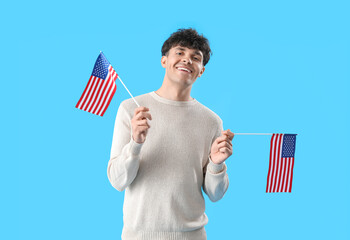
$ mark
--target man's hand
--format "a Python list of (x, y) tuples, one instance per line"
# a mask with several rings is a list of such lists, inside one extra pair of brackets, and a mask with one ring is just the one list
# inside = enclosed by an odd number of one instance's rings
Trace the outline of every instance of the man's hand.
[(222, 131), (222, 135), (215, 140), (212, 145), (211, 150), (210, 157), (213, 163), (218, 164), (220, 164), (225, 161), (228, 157), (232, 155), (232, 144), (231, 142), (234, 136), (234, 132), (233, 134), (228, 128), (228, 130)]
[(142, 143), (145, 141), (148, 130), (150, 126), (147, 119), (152, 120), (151, 114), (146, 112), (150, 110), (146, 107), (141, 107), (143, 106), (136, 108), (134, 114), (133, 118), (131, 119), (132, 131), (132, 136), (134, 141), (138, 143)]

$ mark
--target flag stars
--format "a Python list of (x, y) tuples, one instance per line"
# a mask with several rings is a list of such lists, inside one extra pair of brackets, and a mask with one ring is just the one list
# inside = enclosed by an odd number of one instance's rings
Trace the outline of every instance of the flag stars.
[(101, 52), (97, 60), (96, 61), (93, 71), (92, 75), (102, 79), (104, 79), (106, 78), (108, 73), (108, 69), (109, 65), (110, 65), (108, 61), (102, 53)]
[(294, 157), (295, 149), (295, 145), (296, 135), (294, 134), (285, 134), (283, 137), (282, 155), (282, 157)]

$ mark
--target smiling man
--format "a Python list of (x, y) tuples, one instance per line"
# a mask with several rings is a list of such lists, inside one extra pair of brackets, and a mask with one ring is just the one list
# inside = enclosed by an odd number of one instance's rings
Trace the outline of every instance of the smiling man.
[(162, 49), (163, 55), (161, 61), (162, 66), (166, 69), (166, 71), (162, 87), (156, 91), (157, 94), (163, 96), (170, 96), (171, 100), (184, 101), (193, 100), (190, 96), (192, 85), (196, 80), (196, 79), (202, 75), (205, 69), (203, 62), (203, 54), (200, 50), (192, 49), (178, 45), (173, 47), (169, 49), (167, 41)]
[(110, 158), (107, 170), (108, 179), (113, 187), (119, 191), (125, 190), (123, 213), (123, 223), (122, 240), (141, 239), (164, 240), (168, 239), (177, 240), (207, 240), (205, 226), (208, 222), (208, 218), (205, 212), (205, 201), (202, 191), (214, 202), (220, 200), (227, 191), (229, 183), (225, 161), (232, 155), (232, 141), (234, 134), (229, 130), (223, 131), (223, 123), (219, 116), (190, 95), (193, 84), (204, 72), (211, 55), (211, 50), (207, 39), (191, 29), (180, 29), (169, 37), (163, 44), (162, 51), (161, 65), (165, 68), (165, 74), (162, 86), (157, 90), (135, 97), (142, 107), (135, 108), (135, 102), (131, 99), (125, 100), (120, 104), (116, 118)]

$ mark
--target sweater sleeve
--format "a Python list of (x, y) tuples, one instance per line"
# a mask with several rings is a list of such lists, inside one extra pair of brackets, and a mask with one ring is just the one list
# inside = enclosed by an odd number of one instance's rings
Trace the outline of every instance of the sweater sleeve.
[(134, 141), (132, 137), (131, 120), (123, 106), (123, 103), (121, 103), (118, 110), (115, 122), (112, 144), (109, 162), (108, 161), (107, 174), (108, 178), (112, 186), (119, 191), (122, 191), (132, 183), (136, 176), (139, 168), (140, 153), (143, 143), (140, 144)]
[[(219, 200), (223, 197), (227, 190), (229, 185), (229, 181), (227, 173), (227, 167), (225, 163), (226, 162), (224, 162), (220, 164), (215, 164), (211, 159), (209, 153), (208, 157), (208, 161), (203, 170), (204, 175), (203, 188), (204, 191), (212, 202), (215, 202)], [(221, 122), (217, 130), (214, 138), (212, 142), (213, 143), (217, 137), (221, 136), (221, 131), (223, 130), (222, 121)]]

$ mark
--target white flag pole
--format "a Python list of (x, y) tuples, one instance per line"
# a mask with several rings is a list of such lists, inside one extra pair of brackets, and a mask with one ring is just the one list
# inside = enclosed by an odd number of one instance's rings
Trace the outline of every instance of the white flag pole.
[(274, 135), (271, 133), (234, 133), (234, 135)]
[(273, 135), (273, 133), (234, 133), (234, 135)]
[(132, 98), (138, 107), (140, 107), (140, 106), (137, 101), (136, 101), (132, 95), (123, 82), (119, 76), (118, 74), (118, 78), (121, 82)]

